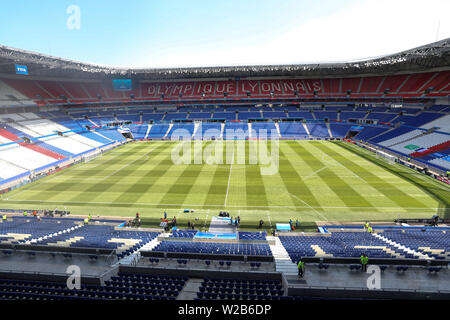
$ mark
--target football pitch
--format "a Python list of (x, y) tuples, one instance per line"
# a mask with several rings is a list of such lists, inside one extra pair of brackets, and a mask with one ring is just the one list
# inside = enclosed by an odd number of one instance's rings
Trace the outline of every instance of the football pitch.
[[(261, 168), (268, 168), (266, 164), (251, 164), (249, 142), (240, 141), (246, 153), (234, 142), (203, 142), (194, 147), (194, 143), (188, 143), (191, 148), (191, 163), (174, 163), (174, 148), (179, 148), (184, 142), (158, 141), (128, 143), (86, 163), (82, 163), (24, 186), (2, 196), (1, 207), (9, 209), (67, 209), (72, 214), (102, 216), (134, 216), (137, 211), (149, 225), (157, 226), (165, 210), (169, 218), (176, 216), (179, 222), (195, 221), (198, 228), (207, 228), (212, 216), (217, 216), (219, 211), (229, 211), (231, 216), (240, 216), (243, 228), (255, 228), (261, 218), (266, 229), (281, 223), (299, 219), (300, 223), (359, 221), (392, 221), (397, 218), (427, 218), (435, 214), (445, 217), (449, 217), (450, 199), (449, 187), (406, 167), (379, 159), (370, 152), (345, 142), (313, 141), (279, 141), (278, 145), (268, 142), (269, 148), (278, 150), (277, 168), (273, 174), (265, 174)], [(209, 164), (210, 156), (204, 157), (202, 161), (195, 163), (195, 155), (203, 155), (214, 147), (223, 152), (224, 163)], [(226, 148), (231, 151), (232, 162), (226, 161)], [(193, 209), (194, 213), (183, 213), (183, 209)]]

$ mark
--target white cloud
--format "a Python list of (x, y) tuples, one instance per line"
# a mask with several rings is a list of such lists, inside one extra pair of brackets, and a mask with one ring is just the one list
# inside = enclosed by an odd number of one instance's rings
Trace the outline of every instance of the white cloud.
[(345, 61), (372, 57), (398, 52), (450, 37), (450, 20), (448, 16), (450, 9), (450, 1), (444, 0), (430, 0), (426, 1), (412, 0), (367, 0), (342, 9), (338, 12), (327, 16), (322, 16), (300, 24), (291, 30), (268, 39), (256, 45), (251, 41), (252, 45), (230, 48), (225, 46), (201, 47), (174, 48), (171, 52), (166, 51), (163, 57), (153, 54), (144, 61), (136, 61), (136, 67), (216, 66), (235, 65), (280, 64), (318, 62)]

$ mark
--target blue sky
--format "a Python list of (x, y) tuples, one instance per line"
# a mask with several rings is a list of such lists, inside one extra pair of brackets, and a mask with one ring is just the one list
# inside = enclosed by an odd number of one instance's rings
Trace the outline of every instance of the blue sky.
[[(298, 0), (228, 0), (224, 1), (204, 0), (177, 1), (172, 0), (3, 0), (0, 15), (0, 44), (85, 62), (128, 67), (156, 67), (279, 64), (353, 60), (392, 53), (450, 37), (450, 24), (446, 14), (450, 11), (450, 1), (444, 0), (339, 0), (302, 1)], [(71, 15), (66, 12), (71, 4), (80, 8), (80, 29), (69, 29), (66, 24)]]

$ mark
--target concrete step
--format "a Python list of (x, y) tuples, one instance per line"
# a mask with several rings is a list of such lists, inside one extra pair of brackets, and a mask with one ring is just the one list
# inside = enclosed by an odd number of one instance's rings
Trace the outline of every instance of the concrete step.
[(187, 281), (187, 282), (182, 290), (177, 297), (177, 300), (195, 300), (193, 299), (197, 297), (197, 292), (199, 291), (199, 287), (201, 286), (202, 279), (196, 279), (198, 278), (192, 279), (192, 278)]

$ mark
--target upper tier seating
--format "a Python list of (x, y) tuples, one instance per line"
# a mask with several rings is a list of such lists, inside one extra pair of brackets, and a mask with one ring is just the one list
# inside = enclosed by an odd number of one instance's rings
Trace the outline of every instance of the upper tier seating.
[(314, 120), (314, 119), (313, 115), (309, 112), (304, 112), (306, 111), (301, 112), (291, 111), (288, 114), (290, 119), (291, 118), (299, 118), (307, 120)]
[(314, 111), (314, 113), (316, 120), (322, 120), (326, 119), (331, 120), (337, 120), (338, 118), (337, 112), (319, 111)]

